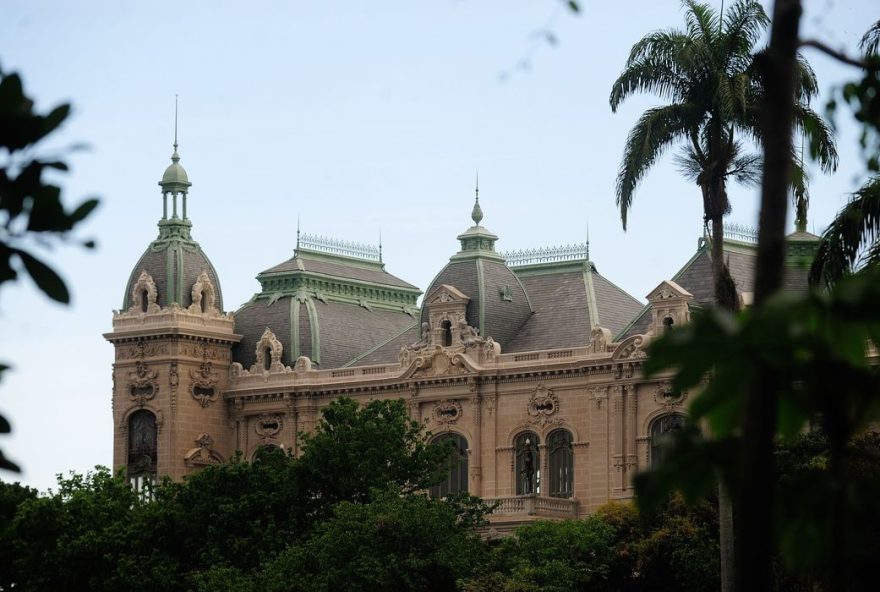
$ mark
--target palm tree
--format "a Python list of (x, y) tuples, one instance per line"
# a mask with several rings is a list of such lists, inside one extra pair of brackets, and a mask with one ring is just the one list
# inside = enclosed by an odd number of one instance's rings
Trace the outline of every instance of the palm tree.
[[(616, 195), (624, 230), (636, 187), (653, 164), (671, 147), (681, 146), (676, 161), (683, 174), (698, 185), (702, 193), (704, 222), (711, 232), (713, 279), (717, 304), (731, 310), (737, 306), (735, 288), (723, 260), (723, 216), (731, 211), (726, 188), (729, 178), (752, 186), (760, 182), (761, 156), (748, 148), (763, 143), (758, 109), (765, 93), (762, 81), (753, 59), (756, 46), (770, 21), (758, 0), (736, 0), (722, 17), (707, 5), (691, 0), (684, 0), (686, 30), (667, 30), (650, 33), (633, 46), (624, 70), (613, 85), (610, 97), (611, 108), (614, 112), (626, 98), (638, 92), (651, 92), (671, 102), (645, 111), (629, 133), (617, 179)], [(836, 149), (828, 125), (807, 105), (818, 89), (815, 75), (807, 63), (800, 57), (798, 61), (795, 128), (805, 135), (821, 167), (828, 172), (837, 166)], [(792, 189), (803, 191), (806, 177), (800, 172), (792, 176)]]
[[(855, 192), (847, 205), (841, 209), (824, 233), (815, 259), (810, 271), (810, 283), (814, 285), (825, 284), (831, 285), (844, 276), (866, 266), (880, 264), (880, 174), (875, 174), (868, 182)], [(880, 59), (880, 20), (863, 35), (859, 45), (866, 59)]]

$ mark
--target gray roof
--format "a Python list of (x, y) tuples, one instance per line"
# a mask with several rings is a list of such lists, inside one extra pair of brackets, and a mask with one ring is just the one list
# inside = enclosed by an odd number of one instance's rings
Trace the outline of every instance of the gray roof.
[[(479, 329), (482, 336), (491, 337), (506, 351), (518, 332), (526, 323), (532, 315), (532, 308), (527, 294), (518, 278), (505, 264), (502, 260), (480, 257), (463, 260), (454, 260), (447, 264), (435, 278), (425, 293), (429, 294), (443, 284), (453, 286), (470, 298), (467, 306), (466, 317), (468, 324)], [(422, 322), (427, 321), (427, 310), (422, 309)], [(509, 294), (509, 300), (502, 294)]]
[[(130, 306), (131, 291), (142, 271), (146, 271), (153, 279), (157, 289), (157, 304), (164, 308), (174, 301), (184, 308), (192, 304), (192, 286), (204, 270), (211, 280), (216, 291), (216, 305), (219, 310), (223, 311), (222, 292), (218, 276), (213, 266), (198, 244), (192, 241), (178, 240), (166, 241), (156, 240), (147, 248), (133, 269), (126, 286), (123, 302), (123, 310)], [(169, 295), (168, 277), (173, 277), (176, 295)]]
[(543, 349), (585, 346), (589, 343), (591, 328), (597, 325), (615, 332), (622, 330), (638, 313), (643, 306), (640, 302), (598, 273), (591, 262), (568, 262), (533, 266), (515, 270), (525, 287), (535, 312), (533, 316), (519, 332), (506, 351), (529, 351)]
[(369, 267), (353, 262), (348, 262), (338, 256), (338, 263), (310, 257), (309, 253), (304, 251), (286, 261), (264, 271), (259, 275), (300, 271), (310, 272), (330, 276), (336, 278), (342, 278), (390, 286), (417, 289), (416, 287), (389, 273), (378, 265), (371, 263)]

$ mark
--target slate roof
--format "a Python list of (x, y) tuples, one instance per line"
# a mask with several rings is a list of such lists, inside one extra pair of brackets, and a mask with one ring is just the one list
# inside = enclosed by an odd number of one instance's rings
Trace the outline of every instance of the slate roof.
[(352, 264), (336, 263), (313, 258), (304, 250), (292, 258), (282, 263), (263, 271), (260, 275), (278, 273), (301, 271), (306, 271), (338, 278), (352, 279), (364, 282), (397, 287), (416, 289), (413, 285), (381, 269), (373, 269)]
[[(213, 266), (198, 244), (192, 241), (162, 241), (156, 240), (147, 248), (133, 269), (126, 286), (123, 301), (123, 310), (130, 306), (131, 291), (143, 270), (151, 275), (157, 288), (157, 304), (161, 307), (166, 307), (175, 300), (184, 308), (192, 304), (192, 287), (203, 270), (207, 273), (216, 290), (216, 305), (219, 310), (223, 311), (222, 292), (217, 274)], [(169, 263), (171, 267), (170, 272), (176, 283), (180, 280), (180, 285), (174, 287), (179, 297), (170, 299), (168, 283)]]
[[(561, 263), (540, 265), (522, 269), (514, 269), (526, 289), (535, 312), (505, 351), (509, 352), (584, 346), (588, 344), (592, 327), (598, 325), (609, 329), (613, 333), (622, 329), (641, 310), (641, 303), (597, 272), (593, 264), (585, 261), (575, 262), (566, 261)], [(597, 314), (594, 320), (592, 310)]]
[(417, 288), (385, 271), (382, 262), (301, 249), (291, 259), (262, 272), (258, 277), (264, 289), (235, 313), (236, 332), (242, 335), (242, 341), (233, 348), (233, 359), (248, 369), (256, 358), (255, 346), (268, 326), (283, 346), (282, 363), (291, 367), (298, 356), (308, 356), (318, 369), (396, 361), (400, 346), (394, 347), (397, 342), (405, 343), (407, 331), (417, 327), (415, 303), (419, 292)]
[[(714, 292), (711, 264), (711, 249), (708, 241), (703, 241), (694, 255), (671, 279), (694, 296), (689, 306), (693, 307), (706, 307), (714, 304)], [(729, 243), (725, 240), (724, 255), (739, 294), (754, 292), (754, 277), (757, 252), (755, 245), (733, 241)], [(615, 341), (634, 335), (647, 333), (651, 324), (650, 306), (646, 305), (630, 325), (619, 334), (615, 333)], [(796, 273), (791, 278), (791, 287), (796, 290), (799, 280)]]
[[(501, 345), (502, 351), (507, 351), (508, 347), (520, 330), (533, 314), (527, 293), (518, 278), (506, 265), (503, 261), (489, 258), (474, 258), (465, 260), (454, 260), (447, 264), (434, 279), (425, 293), (430, 294), (441, 285), (446, 284), (453, 286), (470, 298), (466, 312), (467, 323), (473, 327), (479, 328), (481, 336), (490, 337)], [(427, 310), (422, 309), (421, 322), (428, 321)], [(509, 301), (501, 294), (509, 290)]]

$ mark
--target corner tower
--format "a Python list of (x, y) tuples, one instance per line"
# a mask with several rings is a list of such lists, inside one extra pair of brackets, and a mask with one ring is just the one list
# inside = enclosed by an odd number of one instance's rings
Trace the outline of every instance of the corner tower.
[(129, 478), (137, 488), (164, 475), (177, 479), (201, 465), (219, 462), (232, 453), (228, 416), (221, 394), (228, 380), (232, 346), (241, 339), (234, 332), (234, 317), (223, 312), (221, 287), (216, 271), (199, 245), (191, 236), (192, 224), (187, 215), (187, 197), (192, 184), (180, 162), (175, 121), (175, 141), (171, 161), (160, 182), (163, 204), (158, 236), (147, 248), (131, 272), (125, 291), (122, 308), (113, 314), (113, 330), (103, 336), (116, 348), (113, 376), (114, 468), (125, 467)]

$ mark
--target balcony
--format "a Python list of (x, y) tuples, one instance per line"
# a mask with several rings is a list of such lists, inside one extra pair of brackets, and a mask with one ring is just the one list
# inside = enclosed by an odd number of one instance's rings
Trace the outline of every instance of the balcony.
[(533, 494), (508, 497), (502, 497), (487, 501), (500, 503), (491, 516), (507, 521), (529, 517), (565, 519), (578, 517), (578, 504), (577, 499), (548, 497)]

